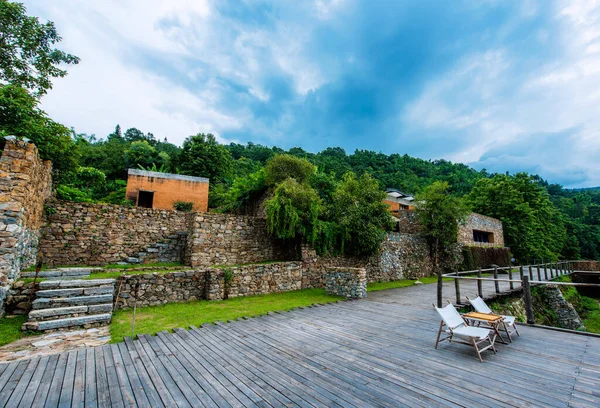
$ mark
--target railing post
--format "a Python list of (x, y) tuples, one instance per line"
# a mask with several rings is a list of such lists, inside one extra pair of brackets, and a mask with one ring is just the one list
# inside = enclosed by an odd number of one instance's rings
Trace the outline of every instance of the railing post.
[(529, 270), (529, 278), (530, 280), (534, 280), (533, 271), (533, 269), (531, 265), (528, 266)]
[(478, 270), (478, 278), (477, 283), (478, 295), (479, 297), (483, 297), (482, 282), (481, 277), (482, 279), (482, 271), (480, 267)]
[(511, 291), (514, 289), (513, 276), (512, 266), (510, 266), (509, 269), (509, 287)]
[(546, 282), (548, 279), (548, 277), (547, 264), (544, 264), (544, 275)]
[(538, 281), (539, 281), (543, 280), (541, 278), (541, 274), (540, 265), (538, 265), (540, 264), (536, 265), (537, 273)]
[(499, 286), (498, 275), (498, 271), (497, 267), (494, 267), (494, 276), (495, 292), (498, 293), (500, 292)]
[(534, 324), (534, 318), (532, 301), (531, 290), (528, 276), (524, 276), (523, 280), (523, 284), (524, 302), (526, 314), (527, 322), (529, 324)]
[(550, 262), (550, 272), (551, 280), (555, 279), (554, 278), (554, 271), (553, 264), (554, 263)]
[(521, 284), (521, 286), (523, 286), (524, 270), (523, 266), (521, 265), (519, 268)]
[(455, 283), (456, 299), (457, 305), (460, 305), (461, 303), (461, 299), (459, 281), (461, 279), (456, 278), (454, 279)]

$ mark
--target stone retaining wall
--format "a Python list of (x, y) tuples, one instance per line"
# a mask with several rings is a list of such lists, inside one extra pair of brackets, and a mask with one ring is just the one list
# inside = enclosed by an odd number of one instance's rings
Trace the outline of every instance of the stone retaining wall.
[(351, 299), (367, 298), (367, 273), (365, 268), (329, 268), (324, 276), (326, 293), (332, 295), (340, 296)]
[(303, 259), (306, 263), (310, 263), (304, 276), (303, 287), (323, 287), (324, 283), (322, 279), (328, 268), (335, 267), (366, 268), (368, 282), (384, 282), (403, 279), (416, 279), (433, 274), (433, 268), (430, 260), (428, 247), (426, 241), (419, 235), (393, 232), (387, 234), (381, 248), (380, 254), (369, 258), (355, 258), (339, 256), (335, 257), (318, 257), (312, 253), (307, 253), (303, 249)]
[(295, 260), (298, 256), (293, 253), (293, 248), (287, 250), (268, 235), (265, 219), (251, 216), (241, 216), (218, 214), (194, 213), (188, 222), (188, 238), (186, 254), (186, 264), (196, 267), (219, 265), (231, 265), (253, 263), (277, 260)]
[(417, 219), (415, 211), (411, 210), (401, 210), (396, 214), (393, 215), (399, 219), (398, 225), (398, 232), (404, 234), (417, 234), (421, 232), (421, 227)]
[(40, 248), (44, 255), (45, 264), (49, 266), (86, 265), (102, 265), (125, 261), (131, 257), (136, 258), (150, 248), (154, 248), (155, 244), (166, 243), (168, 255), (161, 254), (163, 258), (181, 262), (184, 255), (185, 242), (175, 243), (187, 238), (187, 226), (186, 213), (175, 211), (111, 205), (54, 201), (47, 204), (47, 224), (43, 227)]
[(31, 308), (31, 304), (29, 301), (32, 290), (34, 287), (33, 282), (25, 283), (22, 281), (15, 281), (7, 292), (5, 300), (5, 312), (10, 315), (23, 315), (28, 313)]
[[(276, 263), (251, 265), (220, 269), (214, 268), (208, 269), (206, 273), (210, 274), (207, 286), (207, 298), (210, 300), (275, 293), (302, 289), (303, 264), (299, 262), (280, 262)], [(226, 277), (229, 273), (230, 279), (226, 284)]]
[(378, 265), (373, 265), (373, 261), (369, 262), (372, 266), (367, 268), (369, 282), (383, 281), (381, 282), (403, 279), (417, 279), (421, 277), (432, 275), (434, 272), (429, 253), (428, 245), (424, 238), (419, 235), (414, 234), (388, 233), (382, 247), (381, 253), (377, 260)]
[(573, 330), (585, 330), (585, 326), (573, 305), (566, 300), (558, 286), (550, 284), (534, 287), (534, 302), (538, 300), (535, 309), (541, 309), (546, 313), (550, 312), (551, 325), (562, 328)]
[(163, 273), (149, 273), (132, 275), (128, 275), (118, 278), (115, 284), (115, 289), (118, 296), (116, 303), (116, 309), (132, 308), (137, 301), (137, 307), (160, 305), (168, 303), (198, 300), (205, 298), (205, 291), (206, 271), (202, 270), (196, 270), (192, 271), (186, 271)]
[(21, 270), (34, 264), (37, 256), (38, 244), (45, 200), (51, 196), (51, 163), (40, 159), (36, 146), (28, 141), (20, 141), (12, 137), (7, 137), (0, 161), (0, 317), (3, 313), (3, 303), (12, 282), (19, 277)]

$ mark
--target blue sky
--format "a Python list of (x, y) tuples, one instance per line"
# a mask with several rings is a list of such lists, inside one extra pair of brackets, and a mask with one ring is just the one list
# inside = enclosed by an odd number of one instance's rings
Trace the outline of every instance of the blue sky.
[(316, 151), (338, 145), (351, 152), (358, 148), (411, 155), (427, 159), (443, 158), (498, 172), (528, 171), (570, 187), (600, 186), (600, 1), (570, 1), (493, 1), (359, 1), (353, 0), (259, 1), (114, 1), (26, 0), (29, 13), (54, 21), (64, 39), (62, 47), (83, 59), (43, 100), (43, 107), (53, 118), (82, 132), (105, 136), (119, 123), (124, 129), (132, 126), (179, 144), (191, 133), (212, 132), (223, 142), (251, 142)]

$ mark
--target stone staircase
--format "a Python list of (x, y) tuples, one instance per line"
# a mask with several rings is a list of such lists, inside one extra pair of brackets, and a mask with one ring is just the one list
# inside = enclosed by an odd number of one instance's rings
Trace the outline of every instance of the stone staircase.
[(139, 264), (161, 262), (167, 263), (170, 262), (180, 262), (183, 256), (187, 234), (187, 232), (181, 232), (169, 236), (161, 242), (152, 244), (135, 255), (127, 258), (126, 262), (132, 264)]
[[(92, 271), (92, 268), (59, 268), (61, 269), (47, 270), (39, 271), (38, 278), (42, 279), (51, 280), (62, 280), (81, 279), (89, 277)], [(20, 274), (22, 278), (34, 278), (36, 274), (35, 272), (25, 272)]]
[[(79, 327), (87, 328), (109, 324), (112, 316), (114, 297), (115, 279), (97, 279), (85, 280), (81, 278), (86, 276), (82, 271), (75, 274), (74, 269), (64, 270), (45, 271), (40, 273), (39, 277), (47, 279), (38, 283), (36, 298), (32, 303), (32, 309), (29, 314), (29, 319), (23, 326), (23, 330), (49, 331), (59, 329)], [(91, 270), (87, 269), (87, 276)]]

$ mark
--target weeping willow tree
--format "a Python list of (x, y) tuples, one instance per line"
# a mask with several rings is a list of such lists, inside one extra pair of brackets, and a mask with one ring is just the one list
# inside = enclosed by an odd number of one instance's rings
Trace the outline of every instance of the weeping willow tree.
[(314, 243), (316, 239), (318, 228), (317, 228), (319, 213), (321, 205), (321, 200), (317, 192), (307, 184), (302, 184), (291, 178), (288, 179), (279, 184), (275, 190), (273, 197), (266, 202), (266, 211), (268, 231), (273, 236), (280, 239), (293, 241), (298, 247), (303, 241)]

